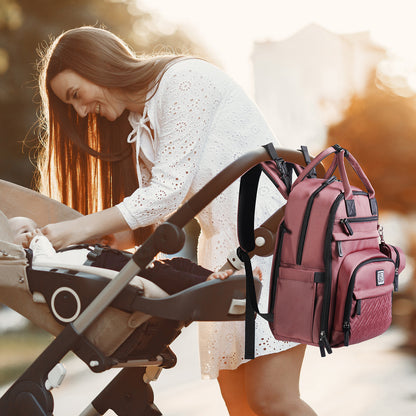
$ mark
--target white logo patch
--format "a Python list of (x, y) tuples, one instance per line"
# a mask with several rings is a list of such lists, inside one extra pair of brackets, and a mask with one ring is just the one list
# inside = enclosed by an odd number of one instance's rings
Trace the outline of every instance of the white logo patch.
[(377, 270), (376, 273), (376, 284), (377, 286), (384, 285), (385, 281), (384, 274), (384, 270)]

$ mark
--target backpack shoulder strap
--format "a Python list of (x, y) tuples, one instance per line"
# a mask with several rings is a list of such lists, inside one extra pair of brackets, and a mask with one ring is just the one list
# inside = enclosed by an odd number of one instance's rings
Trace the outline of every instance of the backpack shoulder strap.
[(248, 171), (240, 178), (240, 182), (238, 206), (238, 215), (237, 219), (238, 237), (240, 246), (245, 252), (249, 252), (253, 250), (255, 246), (254, 235), (254, 214), (257, 196), (258, 185), (261, 172), (261, 165), (257, 165)]
[(274, 162), (280, 175), (279, 175), (281, 180), (284, 184), (286, 188), (286, 193), (287, 195), (290, 191), (292, 179), (291, 176), (291, 169), (289, 169), (285, 160), (277, 154), (275, 147), (271, 142), (263, 146), (267, 151)]
[(244, 262), (246, 277), (246, 304), (245, 327), (245, 359), (251, 359), (255, 358), (255, 321), (256, 313), (269, 322), (273, 321), (273, 312), (269, 313), (262, 313), (259, 311), (257, 299), (254, 282), (254, 278), (249, 254), (238, 248), (237, 253), (240, 259)]
[(238, 237), (240, 246), (237, 252), (238, 257), (244, 262), (246, 274), (246, 308), (245, 331), (245, 358), (249, 359), (254, 358), (254, 351), (255, 319), (256, 313), (260, 315), (265, 319), (271, 321), (273, 318), (272, 314), (267, 313), (263, 314), (259, 312), (251, 263), (249, 253), (255, 249), (254, 223), (257, 194), (259, 181), (261, 173), (264, 172), (276, 186), (284, 197), (287, 199), (291, 184), (291, 169), (288, 168), (284, 159), (278, 156), (273, 144), (270, 143), (264, 146), (273, 161), (264, 162), (255, 166), (244, 174), (240, 179), (240, 183), (237, 224), (238, 228)]
[(274, 184), (284, 198), (287, 199), (290, 191), (291, 183), (291, 169), (289, 169), (285, 160), (278, 155), (273, 144), (269, 143), (263, 146), (268, 152), (272, 160), (258, 164), (246, 172), (240, 179), (237, 226), (238, 228), (238, 237), (240, 246), (244, 251), (249, 252), (255, 249), (254, 230), (254, 214), (256, 202), (259, 179), (262, 172), (264, 172)]
[[(305, 161), (306, 166), (310, 164), (311, 163), (311, 159), (307, 146), (302, 145), (300, 150), (301, 150), (302, 153)], [(309, 175), (307, 176), (316, 178), (317, 176), (316, 170), (314, 167), (309, 174)]]

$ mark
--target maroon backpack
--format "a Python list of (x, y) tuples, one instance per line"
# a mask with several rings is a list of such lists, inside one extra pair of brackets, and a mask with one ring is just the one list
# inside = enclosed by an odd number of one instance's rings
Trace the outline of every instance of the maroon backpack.
[[(268, 320), (274, 337), (278, 339), (319, 346), (322, 356), (332, 352), (331, 347), (348, 346), (380, 335), (389, 328), (392, 318), (392, 292), (398, 290), (398, 276), (405, 266), (405, 257), (400, 249), (385, 243), (378, 219), (378, 210), (374, 189), (356, 160), (348, 151), (336, 145), (323, 151), (305, 168), (290, 164), (279, 158), (273, 146), (266, 145), (273, 160), (259, 165), (249, 171), (241, 178), (238, 225), (240, 246), (239, 255), (245, 264), (247, 277), (246, 342), (246, 358), (254, 358), (254, 319), (256, 313)], [(262, 171), (270, 178), (287, 201), (285, 213), (278, 230), (271, 277), (269, 312), (259, 313), (253, 284), (249, 252), (254, 249), (253, 220), (258, 181)], [(345, 168), (344, 159), (348, 161), (364, 185), (365, 191), (350, 185)], [(324, 178), (317, 178), (314, 169), (322, 160), (334, 153), (334, 159)], [(299, 175), (291, 185), (291, 171)], [(333, 176), (337, 166), (340, 174), (340, 180)]]

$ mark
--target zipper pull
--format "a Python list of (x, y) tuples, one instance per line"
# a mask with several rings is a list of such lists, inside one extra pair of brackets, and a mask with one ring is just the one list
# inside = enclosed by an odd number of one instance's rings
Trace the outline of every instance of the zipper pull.
[(391, 246), (393, 250), (394, 250), (396, 255), (395, 262), (395, 266), (394, 285), (394, 291), (398, 291), (399, 287), (398, 279), (399, 277), (400, 258), (400, 256), (399, 252), (395, 246)]
[(342, 243), (341, 241), (337, 241), (337, 247), (338, 257), (343, 257), (342, 247)]
[(377, 229), (380, 237), (380, 240), (381, 244), (385, 244), (384, 235), (384, 229), (382, 225), (378, 225)]
[(337, 180), (336, 176), (331, 176), (330, 178), (325, 181), (325, 185), (327, 186), (331, 184), (332, 183)]
[(399, 271), (398, 267), (395, 267), (394, 280), (394, 290), (396, 293), (399, 289), (398, 284)]
[(348, 220), (349, 219), (344, 218), (340, 220), (340, 223), (344, 226), (344, 230), (348, 236), (349, 235), (352, 236), (353, 234), (353, 230)]
[(324, 331), (321, 331), (320, 336), (319, 344), (321, 355), (321, 357), (325, 357), (325, 349), (330, 355), (332, 352), (332, 350), (326, 335)]
[(351, 330), (351, 329), (349, 321), (344, 321), (343, 325), (344, 339), (344, 346), (348, 346), (349, 345), (349, 341)]
[(356, 315), (361, 315), (361, 299), (357, 299), (356, 304)]

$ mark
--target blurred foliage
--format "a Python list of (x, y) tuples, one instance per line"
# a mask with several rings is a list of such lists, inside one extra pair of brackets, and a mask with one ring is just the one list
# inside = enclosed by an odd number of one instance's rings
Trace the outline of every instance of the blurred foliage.
[[(409, 222), (408, 235), (402, 237), (408, 239), (407, 262), (415, 264), (416, 254), (416, 237), (412, 233), (412, 226), (410, 222), (414, 216), (416, 208), (416, 183), (414, 176), (416, 157), (416, 95), (408, 86), (404, 77), (389, 77), (385, 75), (381, 77), (375, 75), (363, 94), (352, 97), (341, 121), (329, 127), (328, 146), (337, 143), (349, 150), (360, 163), (375, 189), (378, 203), (383, 210), (406, 214)], [(407, 333), (407, 339), (404, 346), (416, 354), (416, 276), (414, 272), (407, 287), (395, 294), (393, 310), (394, 314), (394, 323), (405, 329)], [(348, 176), (353, 184), (362, 188), (361, 184), (352, 170), (348, 168)]]
[(3, 359), (0, 362), (0, 386), (13, 380), (20, 376), (25, 369), (30, 365), (53, 339), (52, 335), (49, 334), (44, 331), (40, 331), (33, 326), (29, 326), (25, 331), (15, 331), (2, 333), (0, 339), (0, 355)]
[[(0, 178), (25, 186), (30, 187), (33, 174), (33, 167), (29, 161), (30, 147), (36, 144), (36, 116), (39, 106), (39, 98), (37, 94), (37, 76), (36, 63), (39, 57), (36, 51), (44, 49), (54, 37), (71, 28), (84, 25), (93, 25), (107, 28), (122, 38), (138, 53), (147, 53), (167, 51), (172, 52), (189, 52), (203, 57), (206, 53), (190, 40), (180, 29), (173, 27), (164, 27), (149, 14), (138, 9), (132, 0), (0, 0), (0, 147)], [(22, 143), (26, 140), (27, 146)]]
[[(353, 96), (340, 122), (329, 127), (328, 145), (338, 144), (348, 149), (359, 162), (376, 190), (377, 200), (382, 210), (406, 213), (413, 213), (416, 208), (416, 183), (413, 175), (416, 159), (416, 96), (414, 92), (410, 92), (405, 96), (397, 94), (393, 88), (374, 76), (363, 94)], [(358, 186), (362, 186), (350, 170), (349, 177), (354, 178), (351, 182)]]
[[(405, 289), (395, 294), (393, 312), (393, 323), (405, 329), (407, 336), (404, 346), (410, 352), (416, 354), (416, 276), (414, 270), (412, 277)], [(416, 235), (411, 232), (407, 252), (407, 260), (409, 263), (409, 258), (416, 259)], [(413, 266), (415, 263), (413, 260)]]

